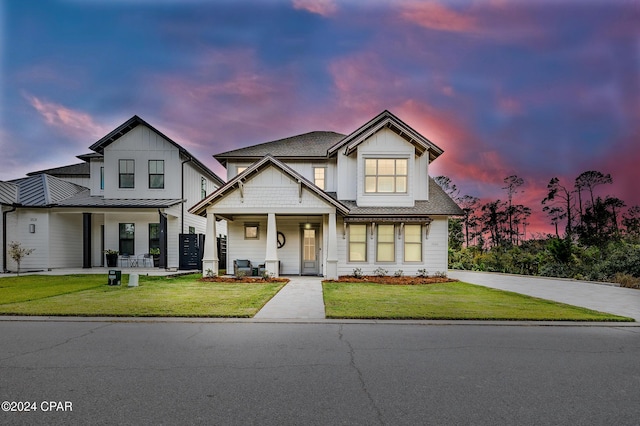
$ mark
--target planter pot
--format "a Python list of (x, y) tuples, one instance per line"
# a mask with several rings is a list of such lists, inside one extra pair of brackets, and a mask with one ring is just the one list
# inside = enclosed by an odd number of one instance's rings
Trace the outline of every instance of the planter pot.
[(153, 258), (153, 264), (155, 268), (159, 267), (159, 255), (154, 255)]
[(107, 267), (115, 267), (117, 266), (118, 256), (117, 254), (106, 254)]

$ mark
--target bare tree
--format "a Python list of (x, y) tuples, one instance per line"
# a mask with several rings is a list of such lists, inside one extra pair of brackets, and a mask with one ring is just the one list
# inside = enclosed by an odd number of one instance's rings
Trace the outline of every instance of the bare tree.
[[(576, 189), (571, 189), (561, 184), (558, 177), (552, 178), (547, 186), (548, 193), (546, 197), (542, 200), (542, 204), (546, 206), (555, 207), (556, 209), (553, 214), (557, 219), (566, 218), (566, 225), (565, 229), (566, 237), (570, 239), (573, 234), (573, 229), (572, 224), (574, 220), (575, 200)], [(551, 211), (548, 209), (542, 208), (546, 211)]]
[(516, 175), (511, 175), (504, 179), (506, 186), (501, 189), (506, 189), (508, 198), (507, 203), (507, 216), (509, 228), (509, 240), (513, 245), (514, 239), (513, 218), (515, 213), (513, 205), (513, 197), (517, 192), (522, 192), (517, 189), (524, 184), (524, 180)]
[(17, 274), (19, 277), (21, 263), (23, 258), (31, 254), (35, 249), (31, 249), (23, 248), (20, 242), (12, 241), (9, 244), (9, 248), (8, 253), (11, 258), (16, 262), (17, 266)]

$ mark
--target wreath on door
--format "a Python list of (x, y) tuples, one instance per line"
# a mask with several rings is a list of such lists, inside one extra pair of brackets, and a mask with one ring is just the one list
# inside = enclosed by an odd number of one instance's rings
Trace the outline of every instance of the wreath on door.
[(277, 248), (281, 248), (285, 245), (286, 241), (285, 235), (281, 232), (278, 231), (277, 234)]

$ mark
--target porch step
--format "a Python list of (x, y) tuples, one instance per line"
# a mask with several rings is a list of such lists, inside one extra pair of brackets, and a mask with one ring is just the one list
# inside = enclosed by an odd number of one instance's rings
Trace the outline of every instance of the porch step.
[(256, 314), (254, 318), (259, 319), (325, 319), (325, 313), (322, 290), (321, 277), (291, 277), (289, 282)]

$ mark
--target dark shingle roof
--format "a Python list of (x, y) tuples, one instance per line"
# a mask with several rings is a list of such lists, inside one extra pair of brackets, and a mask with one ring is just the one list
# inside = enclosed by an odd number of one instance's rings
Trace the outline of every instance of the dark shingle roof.
[(415, 216), (438, 215), (462, 215), (463, 211), (442, 189), (432, 178), (429, 178), (429, 200), (416, 200), (414, 207), (358, 207), (355, 201), (340, 201), (350, 209), (349, 216)]
[(267, 155), (283, 159), (289, 159), (298, 158), (302, 159), (313, 158), (326, 158), (328, 149), (346, 136), (339, 133), (328, 131), (315, 131), (307, 133), (273, 141), (229, 151), (214, 155), (214, 158), (224, 165), (230, 159), (240, 159), (257, 161)]
[(85, 162), (81, 163), (48, 169), (27, 173), (27, 176), (32, 176), (40, 174), (46, 174), (57, 177), (81, 176), (88, 177), (90, 176), (90, 167), (89, 163)]

